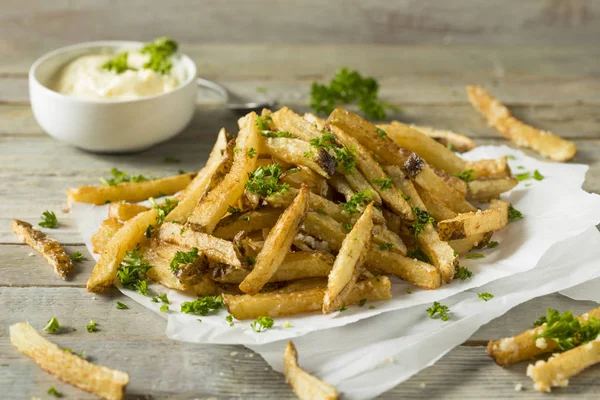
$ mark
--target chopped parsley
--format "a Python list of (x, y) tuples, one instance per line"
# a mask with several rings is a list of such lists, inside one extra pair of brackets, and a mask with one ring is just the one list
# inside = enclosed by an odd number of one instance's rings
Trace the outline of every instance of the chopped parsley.
[(486, 292), (482, 292), (484, 293), (478, 293), (477, 296), (482, 300), (486, 302), (494, 298), (494, 295), (490, 293)]
[(525, 173), (518, 174), (515, 176), (514, 177), (516, 180), (520, 182), (521, 181), (527, 180), (532, 178), (531, 174), (528, 172), (523, 172)]
[(356, 103), (361, 112), (371, 119), (382, 120), (386, 117), (386, 109), (394, 108), (393, 106), (380, 100), (378, 96), (379, 90), (379, 84), (373, 77), (363, 77), (359, 72), (350, 70), (344, 67), (337, 70), (335, 75), (328, 86), (314, 82), (311, 88), (311, 92), (310, 107), (317, 113), (328, 114), (332, 112), (335, 107), (339, 105)]
[(149, 180), (151, 178), (147, 178), (142, 175), (131, 176), (124, 172), (116, 168), (112, 168), (110, 171), (110, 175), (113, 177), (108, 179), (104, 178), (100, 178), (100, 182), (108, 186), (115, 186), (122, 183), (127, 182), (133, 182), (137, 183)]
[(168, 198), (166, 198), (164, 202), (160, 204), (160, 205), (156, 203), (155, 199), (151, 197), (148, 200), (151, 204), (158, 212), (157, 221), (157, 225), (159, 225), (163, 222), (165, 217), (177, 206), (178, 202), (177, 200), (173, 200)]
[(536, 180), (540, 181), (544, 179), (545, 177), (536, 169), (533, 174), (533, 178)]
[(260, 132), (270, 131), (270, 127), (267, 121), (264, 120), (268, 118), (263, 118), (263, 116), (258, 116), (257, 119), (257, 126)]
[(347, 310), (347, 307), (344, 305), (343, 305), (338, 309), (336, 310), (339, 312), (343, 312)]
[(152, 297), (151, 301), (157, 303), (160, 301), (165, 304), (170, 304), (170, 302), (168, 298), (167, 293), (163, 293), (163, 294)]
[(52, 317), (47, 323), (43, 330), (47, 332), (48, 333), (58, 333), (60, 330), (60, 326), (59, 322), (56, 317)]
[(232, 327), (234, 326), (233, 318), (233, 315), (229, 314), (225, 319), (229, 324), (231, 328)]
[(465, 281), (464, 280), (471, 278), (473, 274), (473, 272), (465, 267), (462, 266), (461, 265), (455, 275), (455, 278)]
[(378, 129), (377, 127), (376, 132), (379, 136), (383, 138), (387, 136), (387, 133), (383, 130), (379, 128)]
[(129, 309), (129, 307), (123, 303), (117, 301), (116, 304), (116, 308), (119, 309)]
[(516, 157), (512, 155), (507, 155), (506, 157), (507, 159), (516, 160)]
[(284, 325), (284, 328), (291, 328), (291, 325), (289, 321), (286, 321)]
[(373, 179), (373, 182), (380, 185), (380, 189), (382, 190), (386, 190), (392, 188), (392, 182), (391, 178), (377, 178)]
[(250, 324), (250, 325), (255, 332), (262, 332), (273, 327), (274, 323), (273, 319), (267, 316), (259, 316), (256, 321)]
[(380, 250), (385, 251), (391, 251), (392, 249), (392, 243), (388, 242), (384, 242), (386, 243), (379, 243), (378, 246)]
[(290, 185), (285, 183), (281, 184), (278, 183), (282, 173), (282, 166), (279, 164), (270, 164), (265, 166), (260, 166), (251, 173), (249, 175), (245, 187), (249, 192), (257, 194), (261, 196), (270, 196), (274, 194), (283, 194), (289, 190)]
[(251, 215), (247, 215), (243, 217), (242, 216), (242, 220), (249, 222), (251, 221)]
[(278, 132), (267, 130), (263, 130), (262, 132), (261, 130), (261, 135), (265, 137), (276, 138), (292, 138), (293, 136), (290, 132), (284, 131), (276, 131)]
[(301, 170), (298, 168), (291, 168), (287, 170), (286, 173), (286, 174), (290, 175), (298, 172)]
[(349, 173), (353, 172), (356, 167), (356, 157), (355, 155), (356, 149), (352, 147), (348, 148), (343, 147), (339, 147), (334, 150), (335, 153), (334, 156), (337, 165), (341, 165), (345, 172)]
[(102, 68), (109, 71), (113, 71), (117, 74), (123, 73), (129, 69), (128, 64), (128, 52), (123, 52), (118, 54), (113, 58), (109, 60), (102, 65)]
[(413, 212), (415, 216), (415, 222), (408, 228), (413, 234), (415, 239), (415, 243), (418, 243), (417, 239), (420, 234), (424, 229), (426, 224), (435, 222), (434, 220), (427, 211), (421, 209), (417, 207), (413, 207)]
[(223, 308), (225, 305), (222, 296), (207, 296), (200, 298), (196, 299), (191, 302), (183, 302), (181, 305), (181, 312), (191, 314), (205, 316), (209, 314), (209, 312)]
[(353, 227), (353, 225), (349, 223), (343, 223), (342, 226), (343, 230), (348, 233), (352, 231)]
[(149, 55), (149, 60), (144, 64), (144, 68), (154, 70), (154, 71), (163, 75), (170, 73), (172, 66), (172, 62), (169, 57), (176, 52), (178, 48), (178, 43), (167, 37), (156, 38), (152, 43), (147, 44), (142, 48), (141, 53)]
[(47, 394), (58, 398), (63, 397), (62, 393), (58, 392), (54, 387), (50, 387), (47, 392)]
[(248, 265), (251, 266), (255, 265), (256, 261), (256, 257), (247, 257), (246, 260)]
[(199, 256), (198, 252), (199, 252), (198, 248), (194, 247), (190, 251), (186, 252), (181, 251), (177, 251), (174, 256), (170, 263), (170, 267), (173, 272), (175, 272), (183, 268), (187, 265), (192, 264), (197, 260)]
[(320, 208), (316, 210), (317, 213), (322, 215), (326, 216), (328, 215), (326, 211), (324, 209)]
[(372, 194), (371, 190), (366, 190), (362, 192), (357, 192), (353, 194), (349, 200), (345, 203), (340, 203), (340, 206), (351, 216), (359, 212), (358, 207), (366, 204), (371, 201), (370, 197)]
[(176, 164), (181, 162), (181, 160), (177, 158), (173, 157), (165, 157), (164, 160), (165, 163), (170, 164)]
[(72, 354), (76, 356), (81, 358), (82, 359), (86, 359), (86, 353), (85, 351), (81, 351), (81, 353), (77, 353), (72, 351), (72, 349), (68, 348), (63, 348), (62, 350), (70, 354)]
[(467, 254), (465, 257), (468, 259), (477, 259), (484, 258), (485, 256), (484, 254), (478, 253), (470, 253), (472, 254)]
[(254, 158), (255, 154), (256, 156), (257, 151), (252, 147), (251, 147), (246, 154), (250, 159)]
[(327, 150), (332, 149), (337, 147), (335, 141), (335, 137), (332, 133), (323, 132), (323, 134), (321, 138), (314, 138), (310, 140), (310, 144), (318, 149), (323, 148)]
[(461, 171), (463, 172), (452, 174), (467, 183), (467, 185), (474, 179), (473, 175), (474, 173), (473, 169), (468, 169), (470, 170)]
[(401, 192), (401, 194), (402, 198), (406, 201), (410, 201), (411, 197)]
[(500, 244), (496, 241), (491, 241), (485, 246), (488, 248), (494, 248), (498, 246)]
[(450, 143), (449, 144), (448, 142), (447, 147), (450, 151), (456, 151), (456, 146), (454, 144)]
[(363, 307), (365, 304), (367, 300), (368, 299), (364, 298), (360, 300), (359, 303), (359, 307)]
[(138, 290), (141, 294), (146, 295), (147, 290), (146, 273), (152, 266), (144, 262), (143, 256), (140, 252), (139, 243), (134, 250), (128, 250), (119, 267), (117, 271), (117, 277), (123, 286), (124, 287), (131, 290)]
[(521, 219), (523, 218), (523, 214), (512, 206), (512, 204), (509, 204), (508, 210), (509, 222), (510, 222)]
[(144, 234), (146, 238), (151, 238), (154, 232), (154, 225), (150, 224), (147, 228)]
[(160, 308), (160, 312), (165, 312), (169, 310), (169, 306), (167, 304), (163, 304)]
[(412, 294), (412, 290), (409, 288), (407, 288), (406, 291), (407, 294)]
[(418, 242), (415, 242), (415, 247), (414, 251), (408, 251), (406, 257), (409, 258), (414, 259), (427, 263), (431, 264), (431, 260), (429, 258), (423, 251), (420, 246)]
[(434, 302), (433, 305), (426, 310), (430, 318), (435, 319), (435, 318), (439, 318), (443, 321), (448, 321), (449, 319), (449, 310), (448, 306), (440, 304), (439, 302)]
[(230, 204), (227, 209), (227, 213), (228, 212), (231, 214), (236, 214), (241, 212), (241, 210), (240, 208), (232, 207)]
[(543, 321), (540, 325), (546, 322), (546, 327), (537, 335), (533, 338), (543, 338), (553, 340), (558, 346), (561, 351), (566, 351), (585, 343), (596, 339), (600, 333), (600, 319), (591, 316), (587, 321), (583, 323), (569, 311), (562, 313), (554, 309), (548, 308), (545, 319), (540, 318), (536, 323)]
[(55, 229), (58, 225), (58, 221), (56, 216), (54, 212), (46, 210), (42, 213), (41, 220), (38, 225), (42, 227), (53, 229)]
[(369, 310), (374, 309), (375, 309), (375, 307), (371, 305), (371, 306), (368, 307), (368, 309), (371, 309)]
[(80, 262), (86, 259), (84, 255), (80, 252), (79, 251), (72, 253), (70, 256), (71, 260), (78, 262)]
[(96, 322), (93, 320), (91, 320), (89, 324), (86, 327), (87, 331), (90, 333), (97, 332), (98, 329), (97, 328)]

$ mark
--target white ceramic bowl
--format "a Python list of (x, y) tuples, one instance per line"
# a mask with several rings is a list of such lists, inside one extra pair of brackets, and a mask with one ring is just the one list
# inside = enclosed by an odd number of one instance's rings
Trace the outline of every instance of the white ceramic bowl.
[(104, 52), (108, 50), (117, 51), (123, 48), (141, 48), (144, 44), (140, 42), (112, 41), (83, 43), (58, 49), (38, 59), (32, 66), (29, 72), (29, 93), (33, 112), (38, 123), (52, 137), (88, 151), (117, 153), (142, 150), (173, 137), (183, 130), (190, 122), (194, 112), (197, 91), (196, 80), (196, 66), (189, 57), (181, 54), (179, 62), (184, 72), (184, 79), (178, 87), (169, 92), (133, 100), (89, 100), (59, 93), (49, 88), (58, 71), (70, 61), (85, 54)]

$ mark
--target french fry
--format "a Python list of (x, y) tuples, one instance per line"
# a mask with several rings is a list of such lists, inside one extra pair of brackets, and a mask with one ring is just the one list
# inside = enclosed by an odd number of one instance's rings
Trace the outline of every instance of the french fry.
[(338, 174), (336, 174), (330, 178), (328, 182), (337, 192), (343, 195), (346, 201), (350, 200), (351, 197), (356, 193), (343, 176)]
[(414, 185), (415, 188), (430, 215), (437, 221), (451, 219), (457, 216), (457, 213), (452, 210), (443, 203), (439, 201), (418, 185)]
[(506, 156), (495, 159), (486, 159), (474, 161), (466, 161), (466, 170), (473, 170), (474, 177), (479, 178), (485, 177), (488, 178), (506, 178), (511, 176), (511, 171)]
[[(310, 312), (321, 311), (326, 287), (317, 287), (312, 289), (287, 291), (280, 291), (260, 293), (253, 295), (234, 295), (224, 294), (223, 298), (227, 306), (228, 311), (238, 320), (255, 319), (261, 316), (278, 317)], [(391, 282), (388, 277), (383, 276), (358, 282), (346, 301), (346, 305), (357, 304), (360, 300), (375, 301), (391, 299)]]
[[(327, 277), (332, 267), (335, 257), (328, 253), (314, 250), (288, 253), (277, 270), (269, 280), (269, 282), (281, 282), (307, 278), (320, 277)], [(238, 284), (242, 282), (250, 272), (249, 270), (233, 268), (229, 266), (222, 265), (214, 269), (212, 277), (216, 281), (222, 283)]]
[(263, 247), (258, 255), (253, 269), (240, 285), (240, 290), (248, 294), (256, 294), (271, 278), (283, 261), (290, 248), (296, 234), (306, 215), (308, 208), (308, 189), (303, 187), (289, 207), (281, 215), (266, 239)]
[(493, 126), (499, 133), (519, 146), (531, 148), (542, 155), (555, 161), (564, 162), (573, 158), (577, 151), (577, 147), (573, 142), (566, 140), (551, 132), (540, 130), (532, 126), (526, 124), (512, 116), (508, 108), (493, 97), (483, 86), (476, 85), (474, 86), (467, 86), (467, 91), (469, 99), (474, 108), (487, 118), (489, 125)]
[(26, 222), (18, 220), (13, 220), (12, 225), (12, 229), (16, 236), (43, 256), (48, 263), (61, 278), (64, 280), (74, 267), (71, 259), (57, 240), (49, 237), (41, 231), (34, 229), (32, 225)]
[(137, 204), (129, 203), (123, 203), (120, 202), (116, 203), (111, 203), (109, 206), (109, 211), (108, 216), (121, 222), (124, 222), (134, 217), (140, 213), (149, 210), (149, 207)]
[(262, 148), (265, 153), (276, 157), (290, 164), (301, 165), (306, 167), (326, 178), (330, 177), (335, 173), (336, 165), (335, 159), (324, 149), (317, 149), (308, 143), (299, 139), (283, 138), (263, 138)]
[(198, 297), (211, 296), (215, 296), (220, 295), (224, 293), (235, 294), (239, 294), (241, 293), (237, 287), (232, 285), (226, 285), (228, 284), (221, 285), (213, 281), (211, 277), (211, 273), (208, 272), (201, 276), (200, 281), (191, 286), (190, 290)]
[(332, 269), (328, 278), (328, 286), (324, 296), (322, 309), (323, 313), (330, 313), (339, 308), (344, 306), (346, 298), (353, 289), (360, 274), (370, 246), (373, 227), (372, 214), (373, 216), (373, 205), (369, 204), (350, 232), (344, 239)]
[(205, 167), (211, 168), (214, 167), (220, 163), (227, 145), (231, 139), (231, 135), (227, 132), (225, 128), (221, 128), (217, 136), (215, 143), (212, 148), (206, 163)]
[(292, 172), (289, 170), (284, 173), (281, 178), (281, 182), (289, 184), (292, 188), (300, 189), (303, 184), (306, 185), (309, 191), (323, 197), (328, 197), (329, 189), (326, 179), (306, 167), (295, 167)]
[(408, 258), (397, 253), (378, 249), (372, 245), (367, 256), (366, 264), (371, 272), (375, 273), (379, 271), (382, 273), (395, 275), (406, 281), (410, 282), (419, 287), (430, 290), (441, 287), (442, 279), (440, 271), (434, 266), (415, 259)]
[(298, 364), (298, 355), (295, 347), (291, 339), (287, 345), (284, 354), (284, 373), (286, 380), (290, 385), (298, 397), (302, 400), (337, 400), (339, 396), (335, 388), (331, 385), (304, 371)]
[(204, 197), (201, 200), (194, 209), (188, 220), (188, 224), (192, 225), (193, 228), (202, 232), (211, 233), (219, 221), (226, 212), (229, 205), (233, 205), (244, 194), (244, 187), (248, 179), (248, 176), (255, 168), (257, 156), (250, 157), (252, 154), (251, 148), (258, 154), (260, 147), (260, 136), (257, 125), (257, 115), (251, 112), (248, 116), (240, 120), (242, 126), (236, 141), (236, 147), (238, 150), (234, 155), (234, 160), (230, 171), (221, 183)]
[(459, 173), (467, 169), (465, 161), (459, 157), (447, 147), (438, 142), (422, 132), (409, 126), (393, 120), (392, 124), (378, 125), (379, 128), (386, 132), (389, 137), (400, 147), (418, 154), (428, 163), (434, 167), (452, 173)]
[(88, 203), (99, 205), (103, 205), (110, 202), (123, 201), (136, 203), (145, 200), (151, 197), (158, 197), (166, 195), (171, 195), (185, 188), (192, 180), (196, 174), (182, 174), (163, 178), (138, 182), (125, 182), (112, 186), (84, 186), (74, 189), (67, 190), (67, 206), (69, 209), (72, 202)]
[(111, 240), (103, 251), (100, 258), (94, 267), (92, 274), (87, 282), (87, 291), (99, 293), (104, 291), (110, 287), (116, 277), (118, 268), (124, 256), (126, 251), (133, 248), (144, 239), (144, 235), (149, 225), (155, 224), (159, 212), (154, 208), (139, 214), (129, 220), (113, 235)]
[(283, 211), (279, 208), (273, 208), (265, 207), (257, 210), (252, 210), (242, 213), (232, 214), (222, 219), (214, 230), (213, 235), (219, 238), (231, 240), (241, 231), (250, 232), (274, 226)]
[(424, 126), (420, 126), (410, 125), (410, 127), (419, 131), (427, 135), (448, 148), (452, 151), (456, 151), (461, 153), (469, 151), (476, 147), (475, 143), (471, 139), (464, 135), (447, 130), (438, 129)]
[[(153, 241), (147, 246), (143, 246), (141, 249), (141, 253), (145, 262), (153, 266), (147, 272), (147, 276), (154, 281), (168, 288), (178, 290), (184, 291), (188, 289), (189, 285), (181, 282), (173, 273), (170, 267), (170, 263), (173, 257), (166, 258), (159, 254), (159, 246), (165, 246), (165, 244)], [(176, 248), (173, 252), (173, 256), (177, 250), (187, 251), (187, 249), (169, 244), (166, 244), (168, 251), (171, 248)]]
[(303, 116), (304, 119), (312, 123), (319, 131), (325, 130), (326, 126), (326, 120), (322, 119), (311, 113), (305, 113)]
[(528, 366), (527, 374), (532, 380), (534, 384), (534, 389), (541, 392), (550, 392), (552, 387), (566, 387), (569, 382), (569, 378), (579, 373), (585, 369), (595, 364), (600, 363), (600, 340), (594, 340), (565, 352), (550, 358), (547, 362), (539, 361), (534, 365), (532, 364)]
[(163, 223), (159, 229), (157, 239), (189, 248), (197, 248), (200, 252), (205, 254), (209, 259), (218, 261), (241, 269), (241, 263), (237, 256), (236, 250), (232, 242), (212, 236), (208, 234), (195, 231), (191, 229), (186, 229), (184, 225), (172, 223)]
[(508, 223), (508, 203), (498, 200), (493, 200), (490, 204), (488, 210), (475, 213), (470, 213), (460, 214), (455, 218), (438, 222), (438, 228), (440, 239), (445, 241), (452, 240), (461, 239), (478, 234), (499, 230), (505, 227)]
[(475, 248), (481, 248), (488, 244), (494, 232), (485, 232), (466, 237), (466, 238), (454, 240), (451, 240), (447, 242), (460, 256), (464, 255), (468, 253)]
[(114, 218), (108, 218), (102, 222), (100, 227), (98, 231), (92, 236), (91, 241), (93, 248), (94, 253), (99, 254), (103, 252), (110, 242), (112, 238), (116, 233), (123, 225), (123, 223)]
[(129, 375), (124, 372), (93, 364), (78, 356), (64, 350), (47, 340), (39, 334), (28, 323), (20, 322), (10, 326), (10, 341), (16, 347), (18, 351), (32, 359), (39, 367), (66, 383), (104, 399), (111, 400), (121, 400), (124, 396), (125, 388), (129, 382)]
[(516, 179), (509, 177), (504, 178), (483, 178), (474, 180), (469, 183), (468, 196), (470, 199), (481, 202), (488, 202), (493, 199), (498, 199), (500, 195), (513, 189), (519, 183)]
[[(545, 329), (546, 325), (544, 324), (540, 326), (526, 331), (516, 336), (488, 342), (487, 350), (490, 357), (500, 366), (508, 366), (522, 361), (529, 360), (546, 353), (551, 353), (557, 350), (558, 346), (553, 340), (547, 339), (544, 346), (537, 346), (535, 336), (539, 334)], [(581, 323), (585, 322), (591, 317), (600, 318), (600, 307), (590, 311), (577, 317)]]

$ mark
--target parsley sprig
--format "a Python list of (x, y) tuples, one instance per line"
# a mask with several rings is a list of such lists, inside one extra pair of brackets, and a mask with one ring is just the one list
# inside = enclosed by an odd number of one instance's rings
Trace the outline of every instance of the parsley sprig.
[(362, 206), (366, 204), (371, 201), (371, 197), (373, 194), (370, 190), (366, 190), (362, 192), (358, 192), (354, 193), (348, 201), (344, 203), (340, 203), (340, 206), (351, 216), (359, 212), (358, 207)]
[(123, 286), (124, 287), (131, 290), (138, 290), (141, 294), (146, 295), (147, 289), (146, 273), (152, 266), (144, 262), (142, 254), (141, 255), (139, 243), (134, 250), (128, 250), (119, 267), (117, 271), (117, 277)]
[(256, 321), (250, 324), (250, 325), (255, 332), (262, 332), (273, 327), (274, 323), (273, 319), (267, 316), (259, 316)]
[(378, 184), (381, 190), (386, 190), (392, 188), (392, 182), (391, 178), (381, 177), (383, 178), (374, 178), (372, 182)]
[(260, 166), (250, 173), (247, 181), (245, 187), (249, 192), (257, 194), (261, 196), (270, 196), (274, 194), (283, 194), (289, 190), (289, 184), (284, 183), (280, 185), (279, 180), (282, 174), (282, 166), (279, 164), (270, 164), (265, 166)]
[(170, 267), (173, 272), (175, 272), (187, 265), (192, 264), (197, 260), (199, 256), (198, 252), (198, 248), (194, 247), (189, 252), (177, 251), (174, 257), (170, 263)]
[(440, 304), (439, 302), (434, 302), (433, 305), (426, 310), (430, 318), (435, 319), (435, 318), (439, 318), (443, 321), (448, 321), (449, 319), (449, 314), (448, 314), (450, 311), (448, 306)]
[(129, 69), (128, 64), (128, 52), (123, 52), (118, 54), (113, 58), (109, 60), (102, 65), (102, 68), (109, 71), (113, 71), (117, 74), (123, 73)]
[(52, 317), (47, 323), (43, 330), (49, 333), (58, 333), (60, 330), (60, 326), (59, 322), (56, 317)]
[(465, 280), (471, 278), (473, 274), (473, 272), (465, 267), (462, 266), (461, 265), (455, 275), (455, 278), (462, 280)]
[(415, 220), (411, 226), (409, 226), (409, 230), (413, 235), (415, 240), (414, 243), (414, 251), (407, 254), (407, 257), (416, 259), (425, 262), (430, 263), (429, 257), (425, 254), (421, 248), (419, 243), (418, 238), (420, 234), (424, 229), (426, 224), (435, 222), (434, 220), (427, 211), (421, 209), (417, 207), (413, 207), (413, 212), (415, 216)]
[(173, 200), (168, 198), (166, 198), (164, 202), (160, 204), (156, 203), (155, 199), (151, 197), (148, 200), (151, 204), (158, 212), (157, 221), (157, 225), (159, 225), (163, 222), (165, 217), (177, 206), (178, 202), (177, 200)]
[(473, 169), (469, 169), (469, 170), (462, 171), (459, 173), (457, 173), (453, 174), (453, 175), (466, 182), (468, 188), (469, 183), (474, 179), (473, 174), (474, 174), (474, 170)]
[(144, 64), (144, 68), (153, 70), (161, 74), (168, 74), (172, 67), (172, 62), (170, 58), (178, 49), (178, 43), (172, 39), (166, 37), (156, 38), (153, 42), (147, 44), (142, 48), (141, 53), (149, 55), (149, 60)]
[(41, 221), (38, 225), (42, 227), (53, 229), (55, 229), (58, 225), (58, 221), (56, 216), (54, 212), (47, 210), (43, 212), (41, 217)]
[(206, 296), (202, 298), (199, 298), (191, 302), (183, 302), (181, 305), (181, 312), (184, 313), (199, 315), (204, 316), (208, 315), (212, 311), (217, 310), (225, 306), (222, 296)]
[(554, 340), (561, 351), (566, 351), (585, 343), (596, 339), (600, 333), (600, 319), (591, 316), (587, 321), (583, 323), (569, 311), (562, 313), (552, 308), (548, 308), (546, 317), (538, 319), (539, 325), (546, 324), (546, 327), (534, 338), (542, 338)]

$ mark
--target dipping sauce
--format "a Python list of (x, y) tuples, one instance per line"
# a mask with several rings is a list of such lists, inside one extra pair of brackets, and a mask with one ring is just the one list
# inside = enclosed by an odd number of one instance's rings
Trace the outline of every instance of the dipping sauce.
[(106, 68), (107, 63), (125, 54), (95, 54), (82, 56), (69, 63), (59, 72), (56, 83), (52, 89), (60, 93), (93, 100), (129, 100), (166, 93), (177, 88), (182, 80), (178, 78), (179, 69), (175, 58), (169, 57), (169, 66), (168, 71), (157, 72), (153, 69), (143, 67), (150, 59), (150, 54), (144, 54), (139, 51), (127, 51), (122, 66), (127, 66), (121, 70)]

